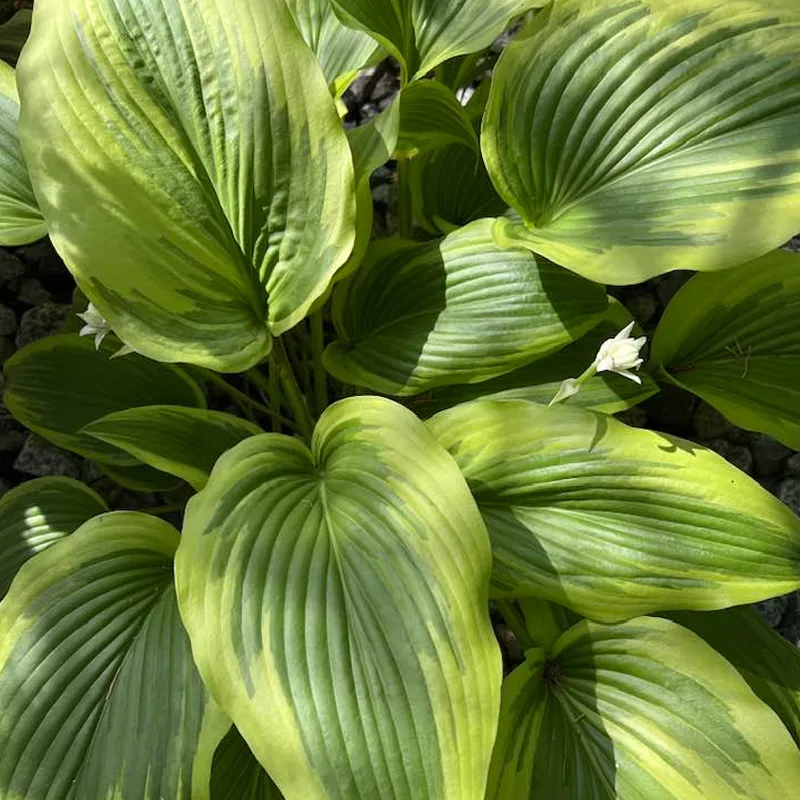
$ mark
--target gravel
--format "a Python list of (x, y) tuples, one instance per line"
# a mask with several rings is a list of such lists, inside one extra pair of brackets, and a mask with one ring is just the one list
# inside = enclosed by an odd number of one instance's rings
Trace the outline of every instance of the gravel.
[(71, 309), (70, 305), (47, 302), (26, 311), (22, 316), (16, 338), (16, 348), (21, 348), (41, 338), (58, 333), (65, 321)]
[(31, 476), (40, 477), (61, 475), (77, 479), (81, 478), (82, 466), (82, 461), (79, 457), (57, 447), (35, 434), (29, 434), (14, 464), (16, 470)]

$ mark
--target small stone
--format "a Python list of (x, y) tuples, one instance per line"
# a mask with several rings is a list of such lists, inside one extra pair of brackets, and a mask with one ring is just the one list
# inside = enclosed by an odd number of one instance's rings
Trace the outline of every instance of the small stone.
[(798, 515), (800, 515), (800, 478), (785, 478), (778, 486), (776, 494), (779, 499)]
[(788, 459), (784, 464), (784, 468), (785, 474), (792, 476), (800, 476), (800, 453), (796, 453)]
[(800, 592), (796, 591), (788, 596), (788, 606), (784, 614), (778, 631), (783, 637), (796, 646), (800, 648)]
[(4, 336), (12, 334), (16, 331), (18, 326), (16, 314), (13, 309), (0, 305), (0, 335)]
[(17, 349), (13, 340), (7, 337), (0, 337), (0, 367), (6, 362)]
[(715, 439), (723, 436), (733, 429), (733, 424), (726, 419), (721, 413), (707, 403), (701, 403), (694, 415), (693, 420), (694, 429), (697, 435), (702, 439)]
[(38, 306), (52, 301), (52, 296), (42, 285), (36, 278), (25, 278), (21, 283), (17, 295), (17, 299), (22, 303), (33, 306)]
[(657, 429), (665, 428), (669, 431), (674, 431), (680, 435), (685, 435), (685, 430), (691, 426), (696, 404), (694, 396), (679, 388), (664, 383), (658, 394), (644, 402), (642, 406)]
[(637, 294), (625, 299), (625, 306), (633, 318), (641, 325), (647, 325), (655, 316), (658, 310), (657, 302), (654, 296), (649, 292)]
[(791, 240), (785, 245), (785, 249), (795, 252), (800, 252), (800, 236), (795, 237)]
[(16, 452), (22, 448), (27, 438), (28, 434), (27, 430), (13, 419), (5, 417), (0, 417), (0, 453)]
[(80, 480), (87, 484), (95, 483), (103, 479), (104, 475), (95, 462), (87, 459), (82, 463), (81, 470)]
[(0, 250), (0, 286), (4, 285), (12, 281), (21, 277), (25, 272), (25, 266), (15, 255), (5, 250)]
[(781, 622), (789, 604), (789, 596), (783, 596), (772, 598), (758, 603), (754, 606), (756, 610), (765, 622), (772, 628), (776, 628)]
[(22, 316), (16, 339), (17, 348), (21, 348), (39, 339), (58, 333), (70, 311), (70, 306), (48, 302), (28, 310)]
[(707, 446), (716, 452), (724, 458), (731, 464), (744, 473), (751, 474), (753, 467), (753, 456), (750, 450), (746, 446), (733, 444), (722, 438), (717, 438), (706, 442)]
[(757, 475), (768, 477), (778, 475), (781, 471), (783, 463), (793, 452), (787, 447), (768, 436), (761, 434), (752, 434), (750, 444), (754, 459), (755, 471)]
[(11, 490), (12, 486), (6, 479), (0, 477), (0, 497), (1, 497)]
[(620, 421), (629, 426), (639, 428), (646, 427), (648, 420), (646, 412), (638, 406), (634, 406), (617, 414), (616, 418)]
[(48, 277), (63, 276), (66, 272), (66, 267), (54, 249), (49, 239), (42, 239), (30, 245), (25, 246), (19, 249), (18, 254), (30, 268), (30, 270), (41, 277)]
[(51, 476), (64, 476), (79, 479), (81, 474), (81, 459), (51, 444), (35, 434), (30, 434), (14, 464), (16, 470), (38, 477)]

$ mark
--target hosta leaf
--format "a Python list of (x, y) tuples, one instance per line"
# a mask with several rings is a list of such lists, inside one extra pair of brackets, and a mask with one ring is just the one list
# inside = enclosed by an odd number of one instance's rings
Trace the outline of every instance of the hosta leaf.
[(635, 283), (676, 268), (709, 271), (728, 267), (758, 257), (784, 243), (800, 229), (800, 7), (792, 0), (632, 0), (620, 4), (598, 0), (558, 0), (536, 18), (529, 33), (507, 49), (496, 68), (483, 127), (482, 147), (489, 171), (501, 196), (518, 211), (527, 226), (510, 224), (498, 235), (511, 243), (526, 246), (586, 276), (609, 284)]
[(27, 39), (30, 31), (32, 10), (24, 8), (19, 10), (6, 22), (0, 26), (0, 58), (12, 65), (16, 64), (20, 52)]
[(439, 64), (453, 57), (483, 49), (493, 42), (505, 29), (513, 18), (529, 8), (542, 5), (538, 0), (403, 0), (331, 0), (345, 22), (369, 33), (377, 39), (400, 61), (405, 75), (410, 78), (420, 78)]
[(800, 587), (800, 519), (758, 484), (714, 453), (676, 437), (628, 427), (603, 414), (557, 406), (550, 408), (519, 400), (478, 400), (441, 413), (428, 422), (429, 428), (456, 459), (484, 516), (493, 544), (493, 595), (500, 597), (536, 596), (562, 604), (591, 619), (614, 622), (652, 611), (673, 609), (710, 610), (768, 598)]
[(234, 726), (218, 746), (214, 757), (211, 776), (211, 791), (210, 800), (283, 800), (283, 796), (253, 755), (248, 746)]
[(340, 340), (327, 347), (324, 365), (340, 380), (390, 394), (411, 395), (445, 384), (481, 381), (496, 376), (560, 348), (582, 335), (600, 320), (608, 305), (604, 289), (525, 251), (502, 252), (492, 241), (491, 220), (480, 220), (438, 241), (422, 244), (394, 239), (373, 244), (358, 272), (335, 292), (333, 313)]
[(165, 522), (136, 512), (117, 512), (98, 516), (24, 566), (0, 606), (0, 744), (0, 796), (3, 800), (135, 798), (139, 800), (207, 800), (213, 752), (231, 723), (212, 703), (194, 666), (188, 640), (178, 614), (172, 575), (172, 560), (179, 534)]
[(449, 232), (474, 220), (485, 217), (495, 217), (506, 210), (507, 204), (499, 196), (491, 183), (480, 153), (462, 144), (453, 144), (446, 147), (420, 155), (411, 162), (409, 175), (414, 207), (414, 216), (431, 233)]
[(760, 702), (737, 672), (698, 636), (668, 620), (641, 617), (623, 625), (608, 627), (584, 621), (563, 634), (547, 657), (542, 650), (529, 650), (526, 661), (504, 683), (500, 727), (494, 753), (487, 800), (610, 800), (770, 800), (791, 795), (800, 781), (800, 753), (774, 713)]
[(232, 415), (221, 412), (166, 405), (154, 405), (128, 409), (104, 416), (84, 428), (83, 432), (124, 451), (152, 467), (185, 480), (198, 490), (204, 486), (215, 462), (224, 452), (248, 437), (264, 432), (257, 425)]
[(485, 608), (491, 556), (484, 526), (455, 463), (410, 412), (387, 399), (360, 397), (339, 402), (322, 414), (309, 449), (297, 439), (271, 433), (242, 442), (218, 460), (207, 487), (189, 502), (176, 568), (179, 603), (200, 672), (214, 697), (231, 718), (255, 754), (287, 798), (370, 797), (483, 799), (489, 752), (494, 738), (501, 664)]
[(31, 558), (67, 536), (89, 519), (106, 511), (106, 504), (96, 493), (80, 482), (65, 477), (47, 477), (26, 482), (8, 492), (0, 500), (0, 600), (5, 595), (16, 573)]
[(116, 464), (112, 465), (98, 461), (97, 466), (99, 471), (122, 487), (142, 492), (168, 492), (181, 486), (181, 479), (153, 468), (143, 463), (137, 463), (131, 466)]
[(334, 94), (340, 95), (357, 72), (364, 67), (378, 48), (377, 42), (365, 33), (346, 26), (338, 18), (334, 12), (331, 0), (288, 0), (288, 5), (305, 41), (315, 54), (325, 77)]
[[(620, 303), (610, 297), (608, 310), (602, 321), (583, 337), (557, 352), (498, 377), (481, 383), (442, 387), (407, 402), (419, 416), (427, 417), (441, 410), (475, 399), (520, 399), (547, 405), (555, 396), (564, 379), (580, 375), (594, 360), (599, 348), (605, 340), (612, 338), (630, 322), (630, 315)], [(648, 374), (640, 373), (641, 385), (611, 372), (599, 373), (583, 385), (579, 393), (562, 401), (562, 405), (581, 407), (610, 414), (616, 413), (636, 405), (658, 392), (657, 384)]]
[(16, 85), (14, 69), (0, 61), (0, 246), (22, 245), (39, 239), (46, 235), (47, 231), (32, 188), (28, 171), (21, 152), (18, 131), (20, 108)]
[(82, 432), (85, 426), (110, 413), (130, 408), (161, 403), (165, 404), (204, 407), (205, 400), (197, 384), (179, 368), (155, 362), (134, 354), (112, 359), (116, 346), (105, 341), (97, 351), (90, 339), (70, 334), (41, 339), (19, 351), (5, 363), (6, 390), (2, 401), (16, 419), (51, 442), (93, 459), (122, 466), (139, 464), (139, 460)]
[(465, 109), (459, 102), (452, 91), (442, 84), (432, 80), (417, 81), (404, 88), (400, 95), (400, 128), (396, 149), (398, 157), (410, 158), (422, 153), (456, 143), (478, 150), (477, 137)]
[(800, 449), (800, 282), (800, 256), (785, 252), (775, 252), (753, 262), (725, 272), (696, 276), (674, 297), (657, 329), (653, 344), (652, 361), (661, 365), (672, 381), (705, 399), (738, 426), (766, 433), (793, 448)]
[(769, 628), (753, 608), (743, 607), (714, 612), (671, 612), (667, 616), (700, 636), (736, 668), (757, 695), (776, 712), (796, 741), (800, 745), (800, 650)]
[(162, 361), (193, 363), (223, 371), (241, 371), (260, 361), (270, 348), (270, 334), (281, 334), (301, 320), (351, 252), (355, 208), (351, 159), (334, 104), (313, 54), (304, 44), (283, 0), (177, 0), (144, 4), (133, 0), (38, 0), (34, 14), (33, 33), (19, 64), (23, 149), (54, 244), (85, 292), (123, 340), (143, 354)]

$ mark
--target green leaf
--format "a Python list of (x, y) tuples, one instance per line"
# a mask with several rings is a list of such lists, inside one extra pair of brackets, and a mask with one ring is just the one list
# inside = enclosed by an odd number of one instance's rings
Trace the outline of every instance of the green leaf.
[(83, 432), (124, 451), (152, 467), (185, 480), (198, 490), (204, 486), (215, 462), (223, 453), (246, 438), (263, 433), (257, 425), (232, 415), (221, 412), (166, 405), (152, 405), (120, 411), (104, 416), (84, 428)]
[(89, 338), (70, 334), (44, 338), (20, 350), (5, 363), (6, 390), (2, 401), (18, 421), (55, 444), (101, 462), (121, 466), (132, 466), (139, 463), (137, 459), (82, 432), (84, 427), (110, 413), (146, 405), (163, 404), (203, 407), (206, 402), (198, 385), (179, 368), (155, 362), (135, 354), (110, 359), (117, 346), (105, 341), (97, 351)]
[(289, 8), (305, 41), (315, 54), (324, 75), (334, 95), (340, 96), (357, 72), (366, 65), (378, 48), (376, 41), (363, 32), (344, 25), (335, 14), (331, 0), (287, 0)]
[(421, 80), (404, 88), (400, 95), (400, 125), (399, 136), (396, 146), (396, 155), (400, 158), (410, 158), (430, 150), (435, 150), (450, 144), (458, 143), (478, 151), (478, 139), (465, 109), (459, 102), (452, 91), (442, 84), (432, 80)]
[(373, 244), (359, 270), (334, 293), (333, 315), (340, 339), (325, 350), (325, 367), (339, 380), (394, 395), (411, 395), (442, 385), (486, 380), (557, 350), (587, 332), (602, 316), (608, 306), (604, 289), (525, 251), (504, 252), (494, 245), (491, 233), (492, 220), (480, 220), (438, 241), (422, 244), (394, 239)]
[(725, 272), (695, 276), (671, 301), (657, 329), (652, 348), (652, 360), (662, 368), (672, 382), (700, 396), (719, 410), (737, 426), (766, 433), (795, 449), (800, 449), (800, 288), (800, 256), (785, 252), (775, 252), (753, 262)]
[(486, 607), (491, 552), (484, 526), (456, 464), (410, 412), (391, 401), (371, 396), (346, 399), (327, 409), (316, 426), (310, 450), (297, 439), (272, 433), (248, 439), (218, 460), (207, 487), (189, 502), (176, 564), (179, 603), (198, 667), (212, 695), (227, 713), (283, 793), (290, 798), (365, 797), (482, 799), (495, 729), (501, 666)]
[(499, 197), (490, 180), (480, 153), (462, 144), (454, 144), (420, 155), (411, 162), (409, 174), (415, 218), (431, 233), (449, 232), (472, 221), (485, 217), (495, 217), (506, 210), (507, 204)]
[(28, 481), (7, 492), (0, 500), (0, 600), (4, 597), (14, 577), (25, 562), (67, 536), (89, 519), (106, 511), (107, 505), (96, 493), (80, 482), (65, 477), (48, 477)]
[(18, 131), (20, 108), (16, 85), (14, 69), (0, 61), (0, 246), (15, 246), (32, 242), (45, 236), (47, 230), (32, 189), (29, 174), (21, 152)]
[(6, 800), (135, 798), (139, 800), (207, 800), (213, 753), (231, 723), (211, 702), (194, 666), (188, 640), (178, 614), (172, 575), (172, 558), (180, 537), (168, 523), (136, 512), (114, 512), (97, 517), (23, 566), (0, 608), (0, 726), (0, 796)]
[[(420, 416), (427, 417), (437, 412), (474, 399), (515, 399), (547, 404), (552, 400), (564, 380), (581, 374), (593, 361), (602, 343), (613, 337), (630, 322), (630, 314), (615, 298), (609, 298), (609, 309), (602, 321), (583, 337), (561, 350), (506, 374), (482, 383), (442, 387), (408, 401), (408, 405)], [(640, 373), (641, 385), (611, 372), (598, 373), (584, 385), (579, 392), (561, 403), (566, 406), (576, 406), (610, 414), (617, 413), (640, 403), (659, 392), (655, 381), (645, 373)]]
[(0, 58), (13, 66), (17, 61), (19, 54), (29, 35), (31, 24), (32, 10), (23, 8), (19, 10), (6, 22), (0, 26)]
[(431, 431), (456, 459), (484, 516), (493, 545), (493, 595), (497, 597), (535, 596), (564, 605), (589, 618), (611, 623), (661, 609), (711, 610), (760, 600), (794, 590), (800, 586), (800, 519), (768, 492), (715, 453), (683, 440), (651, 431), (630, 428), (604, 414), (556, 406), (549, 408), (520, 400), (478, 400), (441, 413), (427, 422)]
[(497, 236), (511, 245), (528, 247), (589, 278), (612, 284), (633, 284), (675, 268), (710, 271), (746, 262), (782, 245), (800, 229), (800, 78), (797, 27), (800, 22), (800, 8), (794, 0), (630, 0), (621, 4), (598, 0), (558, 0), (535, 19), (528, 34), (509, 46), (498, 62), (483, 126), (482, 146), (489, 172), (500, 194), (519, 213), (525, 225), (506, 223)]
[(386, 47), (400, 61), (405, 78), (417, 79), (448, 59), (487, 48), (507, 27), (513, 18), (542, 3), (537, 0), (450, 0), (332, 0), (333, 5), (346, 23), (369, 33)]
[(241, 371), (259, 362), (270, 349), (272, 335), (282, 334), (303, 318), (352, 250), (355, 207), (351, 158), (334, 103), (313, 55), (303, 41), (283, 0), (176, 0), (167, 4), (116, 0), (37, 0), (32, 37), (19, 62), (23, 150), (53, 242), (83, 290), (122, 339), (142, 354), (163, 361), (193, 363), (221, 371)]
[(800, 650), (788, 642), (768, 627), (753, 608), (741, 607), (715, 612), (670, 612), (667, 616), (700, 636), (726, 659), (742, 676), (757, 695), (777, 713), (797, 743), (800, 744)]
[(700, 638), (671, 621), (641, 617), (624, 625), (609, 627), (584, 621), (562, 635), (547, 658), (542, 650), (531, 650), (526, 661), (504, 683), (500, 725), (486, 800), (532, 799), (541, 800), (767, 800), (792, 796), (800, 781), (800, 753), (772, 711), (759, 701), (736, 671)]
[(211, 791), (210, 800), (283, 800), (283, 796), (254, 756), (236, 728), (233, 727), (219, 745), (214, 756), (211, 777)]
[(162, 472), (142, 463), (138, 463), (131, 466), (115, 464), (113, 466), (99, 461), (97, 465), (100, 472), (124, 488), (142, 492), (166, 492), (174, 490), (181, 486), (181, 480), (172, 475)]

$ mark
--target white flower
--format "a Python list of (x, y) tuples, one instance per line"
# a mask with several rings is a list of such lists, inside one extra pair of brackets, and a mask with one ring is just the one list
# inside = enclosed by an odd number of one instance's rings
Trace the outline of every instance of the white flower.
[(646, 341), (646, 337), (631, 338), (630, 335), (635, 323), (632, 321), (612, 339), (606, 340), (601, 346), (595, 359), (594, 364), (597, 372), (610, 371), (614, 372), (640, 384), (642, 382), (639, 376), (630, 371), (638, 369), (644, 360), (638, 355)]
[(91, 302), (90, 302), (85, 312), (76, 315), (86, 323), (79, 332), (79, 336), (94, 336), (94, 340), (95, 348), (99, 350), (101, 344), (104, 338), (107, 334), (112, 332), (112, 328)]
[[(95, 349), (99, 350), (103, 340), (107, 334), (111, 333), (112, 329), (110, 325), (90, 301), (85, 312), (76, 315), (86, 323), (79, 332), (79, 336), (94, 336)], [(123, 345), (120, 349), (111, 356), (111, 358), (119, 357), (134, 352), (133, 348), (127, 345)]]

